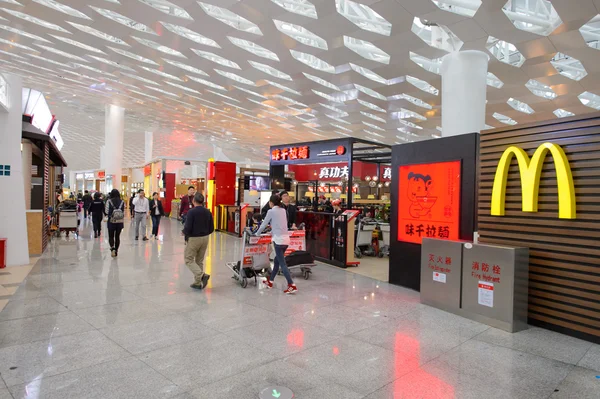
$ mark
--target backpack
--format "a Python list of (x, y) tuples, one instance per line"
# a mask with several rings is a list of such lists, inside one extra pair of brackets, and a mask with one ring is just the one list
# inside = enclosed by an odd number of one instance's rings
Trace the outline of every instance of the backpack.
[(110, 220), (111, 223), (124, 223), (124, 213), (122, 209), (121, 210), (123, 203), (122, 201), (118, 208), (116, 208), (112, 200), (110, 202), (113, 208), (113, 211), (109, 220)]

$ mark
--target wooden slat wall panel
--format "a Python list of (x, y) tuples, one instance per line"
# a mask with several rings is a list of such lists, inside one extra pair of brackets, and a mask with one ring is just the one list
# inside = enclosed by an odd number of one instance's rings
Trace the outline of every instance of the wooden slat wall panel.
[[(480, 146), (480, 167), (478, 205), (478, 226), (481, 242), (513, 246), (525, 246), (530, 248), (529, 297), (529, 323), (600, 343), (600, 113), (581, 117), (500, 129), (481, 133)], [(577, 199), (577, 220), (558, 220), (558, 192), (555, 169), (551, 156), (546, 159), (541, 179), (538, 213), (524, 213), (521, 209), (522, 195), (519, 170), (515, 158), (512, 162), (508, 177), (506, 201), (506, 217), (490, 216), (493, 181), (499, 159), (509, 146), (516, 145), (522, 148), (531, 156), (538, 146), (546, 142), (561, 145), (567, 155), (572, 169)]]

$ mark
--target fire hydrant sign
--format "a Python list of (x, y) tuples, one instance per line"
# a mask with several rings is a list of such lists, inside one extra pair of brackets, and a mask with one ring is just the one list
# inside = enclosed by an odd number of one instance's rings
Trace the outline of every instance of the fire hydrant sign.
[(489, 282), (479, 281), (478, 288), (478, 304), (489, 307), (493, 307), (494, 297), (494, 284)]

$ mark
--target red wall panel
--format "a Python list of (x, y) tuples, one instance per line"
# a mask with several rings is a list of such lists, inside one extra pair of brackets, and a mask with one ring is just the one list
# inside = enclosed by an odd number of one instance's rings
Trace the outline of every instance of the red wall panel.
[(236, 192), (235, 188), (236, 180), (236, 163), (226, 162), (215, 162), (216, 199), (215, 205), (234, 205)]

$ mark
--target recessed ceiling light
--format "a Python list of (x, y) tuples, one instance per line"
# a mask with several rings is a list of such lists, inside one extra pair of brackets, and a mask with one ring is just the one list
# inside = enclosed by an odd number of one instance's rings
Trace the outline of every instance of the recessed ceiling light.
[(366, 59), (384, 64), (389, 64), (391, 59), (390, 55), (377, 47), (373, 43), (344, 35), (344, 46)]
[(544, 36), (550, 35), (563, 22), (550, 1), (544, 0), (523, 1), (517, 0), (508, 0), (502, 10), (508, 18), (514, 25), (518, 29)]
[(36, 45), (50, 52), (64, 57), (82, 62), (88, 62), (87, 60), (81, 57), (53, 48), (46, 45), (39, 44), (37, 43), (33, 43)]
[(387, 85), (388, 81), (384, 78), (372, 71), (366, 68), (357, 65), (352, 63), (349, 63), (351, 69), (363, 76), (373, 81)]
[(134, 69), (129, 67), (125, 65), (120, 64), (114, 61), (101, 57), (89, 55), (89, 57), (94, 59), (96, 60), (120, 69), (132, 72), (136, 72)]
[(156, 69), (143, 66), (139, 66), (144, 70), (150, 72), (162, 77), (175, 80), (178, 81), (183, 81), (183, 79), (182, 79), (177, 76), (163, 72), (163, 71)]
[(314, 69), (330, 73), (335, 73), (335, 68), (331, 65), (315, 56), (310, 54), (294, 50), (290, 50), (292, 57), (298, 61)]
[(169, 47), (163, 45), (159, 43), (146, 39), (140, 38), (135, 36), (131, 36), (133, 39), (146, 46), (161, 52), (167, 54), (183, 58), (187, 58), (185, 55), (178, 51)]
[(487, 85), (500, 89), (501, 88), (505, 85), (504, 84), (497, 76), (490, 72), (488, 72), (487, 77)]
[(473, 17), (483, 2), (480, 0), (463, 0), (459, 2), (439, 0), (433, 0), (433, 3), (437, 5), (441, 10), (447, 11), (455, 14), (464, 16), (469, 17)]
[(214, 69), (219, 75), (223, 76), (239, 83), (246, 84), (252, 86), (256, 86), (255, 82), (252, 81), (236, 74), (231, 72), (222, 71), (218, 69)]
[(169, 64), (187, 71), (190, 72), (198, 74), (204, 76), (209, 76), (207, 73), (197, 68), (193, 67), (181, 62), (173, 60), (163, 58), (164, 61)]
[(413, 52), (409, 52), (409, 58), (416, 64), (427, 71), (440, 75), (441, 75), (441, 71), (442, 59), (440, 58), (434, 59), (430, 59)]
[(241, 70), (241, 69), (238, 64), (225, 58), (213, 53), (194, 49), (191, 50), (196, 53), (198, 55), (206, 59), (221, 65), (229, 67), (236, 69)]
[(213, 88), (225, 91), (227, 90), (225, 87), (215, 84), (204, 79), (189, 75), (187, 75), (188, 77), (189, 78), (194, 81)]
[(406, 77), (406, 81), (410, 84), (425, 92), (432, 94), (437, 96), (439, 94), (439, 90), (427, 82), (423, 80), (407, 75)]
[(238, 15), (227, 9), (201, 2), (198, 2), (202, 9), (210, 16), (237, 30), (262, 36), (262, 32), (258, 26), (250, 21)]
[(575, 114), (569, 111), (562, 109), (555, 109), (557, 110), (553, 111), (554, 115), (558, 117), (558, 118), (562, 118), (567, 117), (574, 116)]
[(492, 36), (489, 36), (486, 45), (487, 48), (490, 53), (501, 62), (517, 67), (521, 67), (526, 60), (524, 56), (517, 50), (516, 46), (510, 43), (496, 38)]
[(194, 20), (183, 8), (176, 5), (166, 0), (137, 0), (156, 9), (168, 15), (169, 15), (189, 20)]
[(517, 111), (527, 114), (533, 114), (535, 111), (527, 104), (521, 101), (517, 100), (513, 98), (509, 98), (507, 101), (507, 104)]
[(89, 34), (111, 42), (129, 47), (131, 46), (119, 38), (108, 34), (91, 27), (74, 23), (69, 21), (66, 22), (79, 30)]
[(550, 62), (559, 74), (573, 80), (579, 81), (588, 75), (582, 63), (578, 60), (563, 53), (558, 52), (551, 60)]
[(71, 16), (88, 20), (93, 20), (85, 14), (69, 6), (60, 3), (54, 0), (31, 0), (37, 3), (53, 9), (60, 12)]
[(108, 48), (117, 53), (126, 57), (145, 63), (158, 66), (160, 64), (158, 64), (152, 60), (138, 55), (134, 53), (117, 48), (107, 46)]
[(386, 20), (380, 15), (374, 11), (368, 6), (348, 0), (335, 0), (337, 12), (356, 25), (361, 29), (386, 36), (390, 36), (391, 34), (392, 24)]
[(291, 76), (276, 69), (268, 65), (249, 60), (248, 61), (251, 66), (258, 70), (275, 77), (291, 81), (293, 80)]
[(525, 86), (536, 96), (551, 100), (556, 99), (557, 95), (552, 89), (551, 87), (531, 78)]
[(21, 12), (9, 9), (4, 8), (0, 8), (3, 11), (16, 17), (24, 20), (38, 25), (46, 28), (70, 34), (70, 32), (60, 26), (46, 21), (29, 15)]
[(317, 48), (324, 50), (328, 50), (327, 41), (319, 36), (311, 32), (305, 28), (301, 26), (278, 20), (273, 20), (277, 29), (281, 32), (295, 40), (305, 45)]
[(315, 7), (312, 3), (307, 0), (272, 0), (272, 2), (278, 5), (288, 11), (296, 14), (315, 19), (319, 18)]
[(600, 96), (597, 95), (593, 93), (586, 91), (579, 95), (578, 98), (582, 104), (588, 107), (598, 110), (600, 110)]
[(4, 25), (0, 25), (0, 29), (2, 29), (22, 36), (27, 37), (31, 39), (40, 41), (46, 43), (51, 43), (50, 41), (45, 39), (42, 37), (32, 34), (29, 33), (19, 29)]
[(423, 20), (416, 16), (413, 20), (411, 31), (420, 38), (420, 39), (431, 47), (443, 50), (448, 52), (459, 51), (465, 43), (457, 37), (448, 27), (427, 20)]
[(517, 123), (518, 122), (509, 117), (505, 115), (495, 112), (492, 116), (500, 122), (509, 125), (516, 125)]
[(375, 115), (374, 114), (363, 111), (359, 111), (362, 115), (382, 123), (387, 123), (387, 121), (385, 119)]
[(188, 39), (194, 42), (208, 46), (217, 48), (221, 48), (217, 42), (194, 31), (185, 27), (180, 26), (169, 23), (163, 22), (159, 22), (167, 29), (172, 32), (180, 36)]
[(341, 91), (339, 87), (323, 79), (313, 75), (308, 74), (303, 72), (303, 75), (314, 82), (319, 84), (325, 87), (332, 89), (332, 90)]
[(101, 15), (118, 23), (138, 31), (151, 34), (156, 35), (156, 32), (147, 26), (141, 23), (135, 21), (128, 17), (122, 15), (118, 13), (111, 10), (90, 6), (92, 9)]
[(233, 37), (227, 36), (231, 43), (232, 43), (238, 47), (260, 57), (276, 61), (279, 61), (277, 54), (269, 50), (250, 41)]
[(387, 101), (387, 98), (374, 90), (358, 84), (354, 84), (355, 88), (365, 94), (378, 99), (385, 101)]

